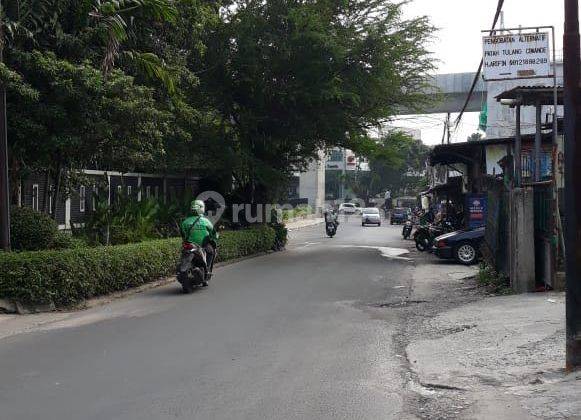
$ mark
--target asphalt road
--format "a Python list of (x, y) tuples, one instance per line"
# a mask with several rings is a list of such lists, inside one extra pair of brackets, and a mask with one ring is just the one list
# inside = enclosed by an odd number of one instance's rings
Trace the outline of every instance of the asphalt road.
[(35, 332), (16, 335), (0, 340), (0, 419), (12, 420), (119, 419), (377, 419), (405, 417), (405, 396), (406, 380), (402, 372), (405, 361), (395, 348), (392, 339), (400, 321), (395, 312), (377, 309), (378, 304), (397, 295), (409, 281), (411, 264), (398, 249), (402, 247), (399, 227), (361, 227), (359, 219), (352, 217), (350, 221), (341, 225), (336, 238), (325, 238), (323, 225), (292, 232), (287, 251), (247, 260), (218, 269), (210, 287), (189, 295), (182, 295), (177, 284), (161, 287), (70, 316)]

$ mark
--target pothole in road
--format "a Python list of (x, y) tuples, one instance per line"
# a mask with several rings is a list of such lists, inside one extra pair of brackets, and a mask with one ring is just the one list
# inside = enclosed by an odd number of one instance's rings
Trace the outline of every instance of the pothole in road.
[(392, 302), (388, 302), (380, 303), (373, 305), (372, 306), (380, 308), (401, 308), (424, 303), (428, 303), (430, 301), (422, 300), (404, 300), (406, 301)]
[(451, 335), (463, 332), (477, 327), (476, 323), (471, 325), (461, 325), (446, 329), (440, 332), (444, 335)]
[(405, 261), (412, 261), (410, 258), (402, 256), (409, 254), (409, 250), (401, 248), (384, 247), (380, 246), (356, 245), (339, 245), (339, 247), (344, 248), (373, 249), (379, 251), (382, 256), (389, 259)]

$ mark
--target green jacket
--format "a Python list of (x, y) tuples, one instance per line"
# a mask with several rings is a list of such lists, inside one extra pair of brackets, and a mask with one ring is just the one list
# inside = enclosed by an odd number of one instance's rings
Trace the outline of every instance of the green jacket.
[(191, 216), (185, 219), (181, 224), (180, 228), (182, 237), (184, 241), (196, 244), (200, 246), (205, 246), (208, 240), (210, 241), (214, 241), (218, 239), (218, 235), (211, 222), (205, 216)]

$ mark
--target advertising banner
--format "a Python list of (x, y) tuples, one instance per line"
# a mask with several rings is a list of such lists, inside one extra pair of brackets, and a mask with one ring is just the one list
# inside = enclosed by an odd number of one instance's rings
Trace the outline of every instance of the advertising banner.
[(487, 217), (488, 206), (487, 205), (487, 196), (482, 194), (469, 194), (467, 196), (466, 211), (468, 219), (468, 227), (472, 229), (480, 227), (485, 226)]

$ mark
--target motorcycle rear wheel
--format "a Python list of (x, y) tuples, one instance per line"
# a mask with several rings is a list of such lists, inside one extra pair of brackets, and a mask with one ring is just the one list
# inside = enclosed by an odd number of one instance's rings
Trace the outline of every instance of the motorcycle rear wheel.
[(429, 239), (423, 235), (416, 238), (416, 249), (421, 252), (424, 252), (428, 250), (429, 244)]

